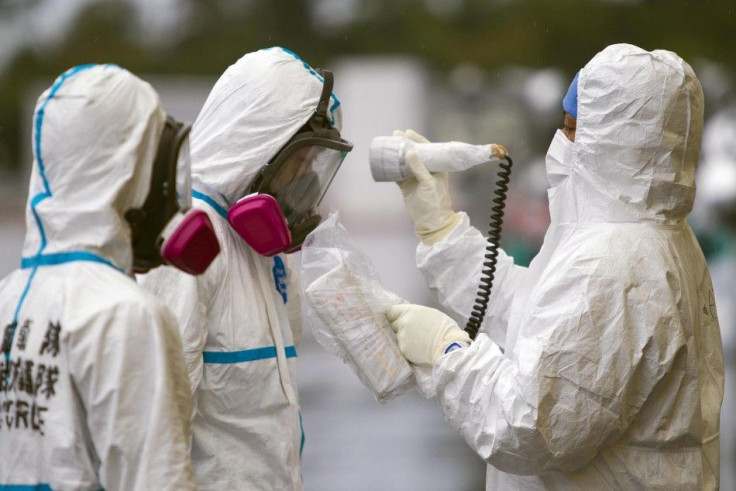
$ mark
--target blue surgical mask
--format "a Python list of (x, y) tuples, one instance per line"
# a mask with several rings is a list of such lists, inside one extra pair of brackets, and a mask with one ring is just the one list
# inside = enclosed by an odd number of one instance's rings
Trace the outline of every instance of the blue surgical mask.
[(548, 182), (551, 188), (557, 187), (563, 183), (570, 174), (573, 156), (573, 143), (565, 135), (562, 131), (558, 129), (555, 134), (547, 152), (545, 160)]

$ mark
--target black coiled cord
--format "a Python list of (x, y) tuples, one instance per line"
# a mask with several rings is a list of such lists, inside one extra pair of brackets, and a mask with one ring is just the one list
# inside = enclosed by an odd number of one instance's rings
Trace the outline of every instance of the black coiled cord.
[(487, 238), (486, 254), (477, 295), (471, 313), (464, 330), (470, 335), (471, 339), (475, 339), (484, 318), (489, 301), (496, 267), (505, 205), (513, 162), (509, 157), (505, 157), (505, 162), (501, 162), (495, 189), (493, 194), (496, 196), (492, 199), (493, 205), (491, 209), (489, 232)]

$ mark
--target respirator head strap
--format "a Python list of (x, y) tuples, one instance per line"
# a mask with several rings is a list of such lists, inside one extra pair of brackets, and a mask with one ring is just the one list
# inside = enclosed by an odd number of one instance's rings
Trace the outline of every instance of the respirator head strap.
[(167, 116), (159, 141), (157, 152), (152, 168), (149, 192), (143, 205), (139, 208), (130, 209), (126, 211), (124, 217), (131, 227), (133, 238), (134, 270), (143, 271), (159, 266), (164, 263), (160, 250), (162, 240), (160, 235), (168, 222), (179, 210), (176, 185), (177, 171), (177, 164), (180, 150), (191, 129), (191, 125), (185, 124)]
[(323, 86), (318, 105), (312, 119), (322, 127), (328, 127), (330, 126), (327, 114), (330, 100), (332, 96), (332, 91), (334, 79), (331, 71), (326, 69), (317, 69), (317, 72), (323, 77)]

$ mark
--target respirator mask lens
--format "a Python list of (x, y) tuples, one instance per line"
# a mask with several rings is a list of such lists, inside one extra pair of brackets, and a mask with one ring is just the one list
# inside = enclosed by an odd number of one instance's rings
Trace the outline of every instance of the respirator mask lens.
[(265, 256), (271, 256), (283, 252), (290, 253), (299, 250), (306, 236), (322, 221), (316, 210), (347, 153), (353, 147), (348, 142), (322, 139), (314, 137), (296, 137), (295, 141), (285, 147), (274, 160), (264, 168), (254, 182), (249, 194), (231, 207), (228, 213), (228, 221), (238, 234), (258, 253)]
[(310, 144), (300, 146), (274, 163), (275, 172), (268, 178), (263, 180), (257, 192), (268, 194), (274, 197), (279, 205), (288, 223), (293, 226), (297, 224), (314, 211), (321, 201), (346, 155), (346, 151)]

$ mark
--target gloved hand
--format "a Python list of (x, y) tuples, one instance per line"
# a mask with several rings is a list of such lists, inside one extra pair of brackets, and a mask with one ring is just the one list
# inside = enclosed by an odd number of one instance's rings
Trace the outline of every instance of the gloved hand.
[(427, 365), (432, 366), (437, 360), (454, 343), (464, 346), (470, 343), (470, 336), (458, 327), (457, 323), (445, 314), (435, 309), (418, 305), (406, 304), (398, 304), (389, 308), (387, 312), (387, 318), (397, 336), (399, 349), (407, 360), (417, 365)]
[[(414, 176), (399, 183), (406, 209), (417, 236), (424, 244), (431, 245), (443, 239), (454, 227), (460, 219), (459, 215), (453, 211), (449, 190), (448, 173), (439, 173), (431, 174), (413, 149), (408, 151), (406, 157), (407, 163)], [(429, 143), (427, 139), (410, 129), (405, 132), (399, 131), (394, 131), (393, 135), (407, 138), (418, 143)]]

